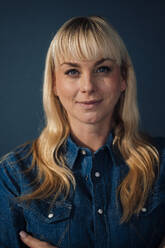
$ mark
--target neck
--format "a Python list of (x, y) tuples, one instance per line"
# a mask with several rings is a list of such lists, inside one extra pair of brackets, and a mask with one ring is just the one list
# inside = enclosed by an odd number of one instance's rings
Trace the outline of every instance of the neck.
[(71, 134), (76, 143), (80, 146), (89, 148), (90, 150), (95, 151), (97, 150), (104, 145), (111, 129), (111, 127), (109, 124), (106, 128), (106, 126), (94, 125), (83, 125), (76, 127), (75, 125), (73, 129), (71, 125)]

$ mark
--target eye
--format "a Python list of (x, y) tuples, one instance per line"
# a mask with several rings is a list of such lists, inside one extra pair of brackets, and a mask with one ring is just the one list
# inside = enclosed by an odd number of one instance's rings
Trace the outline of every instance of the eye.
[(70, 76), (78, 75), (79, 72), (75, 69), (71, 69), (69, 70), (68, 70), (64, 73), (67, 75), (72, 75)]
[(103, 74), (103, 72), (107, 73), (113, 70), (111, 69), (113, 68), (106, 66), (102, 66), (97, 69), (98, 72), (102, 72)]

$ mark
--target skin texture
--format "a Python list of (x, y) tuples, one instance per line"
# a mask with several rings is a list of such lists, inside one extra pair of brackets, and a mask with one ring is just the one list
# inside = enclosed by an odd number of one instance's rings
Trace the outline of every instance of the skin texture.
[(67, 112), (72, 134), (79, 145), (83, 145), (95, 151), (104, 144), (111, 127), (113, 110), (121, 94), (126, 89), (126, 84), (121, 75), (120, 68), (111, 58), (99, 58), (96, 60), (75, 61), (73, 60), (68, 62), (72, 64), (66, 64), (68, 61), (66, 61), (56, 68), (54, 84), (54, 93), (59, 99), (61, 103)]
[[(71, 66), (66, 64), (62, 64), (55, 72), (55, 77), (54, 92), (59, 98), (62, 104), (68, 113), (69, 121), (71, 124), (73, 123), (77, 125), (87, 124), (102, 125), (102, 123), (111, 119), (112, 112), (115, 105), (121, 93), (121, 91), (125, 89), (125, 83), (122, 79), (120, 73), (120, 67), (110, 60), (107, 60), (96, 66), (93, 65), (98, 61), (91, 61), (83, 61), (79, 62), (75, 61), (72, 63), (78, 63), (80, 67)], [(94, 100), (102, 100), (101, 104), (95, 106), (98, 107), (91, 107), (86, 108), (77, 103), (78, 102)], [(106, 67), (110, 68), (109, 72), (108, 69)]]

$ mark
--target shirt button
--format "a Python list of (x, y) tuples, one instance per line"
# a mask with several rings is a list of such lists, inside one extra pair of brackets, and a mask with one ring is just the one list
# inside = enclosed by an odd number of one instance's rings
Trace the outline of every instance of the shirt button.
[(81, 153), (84, 155), (86, 155), (86, 151), (85, 150), (81, 150)]
[(147, 212), (147, 209), (146, 208), (142, 208), (141, 211), (143, 212)]
[(103, 210), (102, 209), (98, 209), (98, 211), (97, 211), (100, 215), (103, 214)]
[(100, 173), (99, 172), (95, 172), (95, 177), (100, 177)]
[(48, 216), (49, 219), (53, 217), (54, 216), (51, 212)]

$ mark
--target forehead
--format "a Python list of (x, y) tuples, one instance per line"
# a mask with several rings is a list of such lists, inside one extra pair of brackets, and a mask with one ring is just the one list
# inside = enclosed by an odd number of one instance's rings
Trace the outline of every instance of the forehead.
[(72, 58), (70, 59), (66, 59), (60, 63), (58, 67), (70, 66), (77, 67), (81, 67), (81, 65), (83, 65), (96, 66), (101, 64), (105, 62), (108, 62), (115, 63), (115, 60), (111, 58), (108, 57), (104, 58), (102, 57), (100, 58), (88, 60), (87, 59), (85, 60), (77, 60)]

